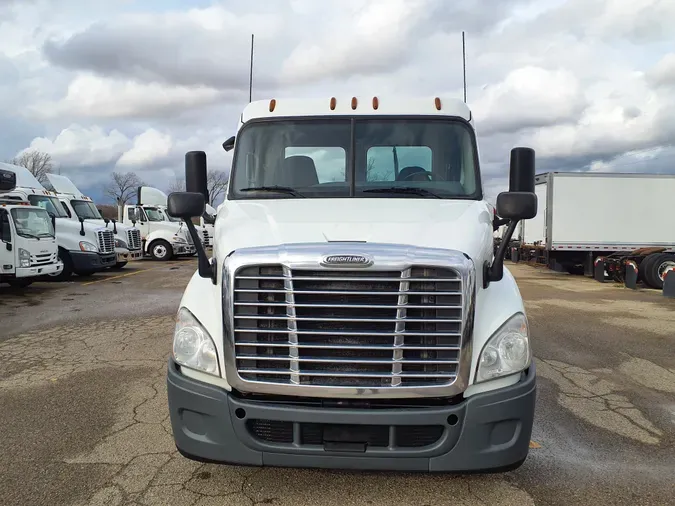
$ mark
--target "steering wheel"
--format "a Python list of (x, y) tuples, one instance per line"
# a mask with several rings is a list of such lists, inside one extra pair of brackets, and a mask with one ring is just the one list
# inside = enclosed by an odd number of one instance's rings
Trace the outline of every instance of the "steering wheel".
[(439, 180), (437, 176), (432, 173), (432, 172), (424, 170), (425, 171), (412, 172), (407, 175), (400, 180), (401, 181), (409, 181), (412, 177), (420, 175), (425, 175), (428, 179), (428, 181), (434, 181)]

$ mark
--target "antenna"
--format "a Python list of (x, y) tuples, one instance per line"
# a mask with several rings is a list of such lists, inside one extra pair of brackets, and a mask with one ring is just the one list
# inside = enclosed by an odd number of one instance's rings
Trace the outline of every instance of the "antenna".
[(251, 41), (250, 62), (249, 85), (249, 104), (252, 100), (252, 96), (253, 74), (253, 70), (254, 48), (254, 34), (251, 34)]
[(466, 104), (467, 98), (467, 92), (466, 69), (466, 52), (465, 37), (465, 33), (466, 32), (462, 31), (462, 54), (463, 76), (463, 91), (464, 101)]

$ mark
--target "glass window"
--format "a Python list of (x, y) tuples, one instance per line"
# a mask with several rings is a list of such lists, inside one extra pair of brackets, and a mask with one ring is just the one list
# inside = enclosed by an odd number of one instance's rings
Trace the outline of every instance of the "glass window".
[(48, 237), (54, 237), (54, 230), (50, 216), (45, 210), (30, 208), (13, 208), (11, 212), (17, 234), (24, 237), (35, 237), (39, 238)]
[(165, 221), (164, 215), (158, 208), (148, 207), (144, 207), (145, 214), (146, 214), (149, 221), (154, 222), (158, 222)]
[(35, 206), (40, 207), (53, 214), (58, 218), (64, 218), (68, 217), (68, 215), (63, 207), (61, 203), (56, 197), (52, 197), (44, 195), (29, 195), (28, 198), (30, 203)]
[(233, 165), (232, 183), (229, 195), (231, 199), (352, 197), (429, 198), (453, 198), (476, 199), (481, 197), (478, 168), (475, 156), (475, 141), (472, 129), (464, 121), (435, 118), (414, 118), (358, 117), (353, 122), (349, 119), (303, 119), (267, 121), (245, 125), (239, 133)]
[(88, 201), (78, 200), (71, 200), (70, 203), (79, 218), (88, 219), (102, 219), (97, 209), (93, 203)]
[(72, 218), (72, 215), (69, 207), (67, 203), (63, 201), (61, 201), (62, 206), (68, 217), (68, 218)]

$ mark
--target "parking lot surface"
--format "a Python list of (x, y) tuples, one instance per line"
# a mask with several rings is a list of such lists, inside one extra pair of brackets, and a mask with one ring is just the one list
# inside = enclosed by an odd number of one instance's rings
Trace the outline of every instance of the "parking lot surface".
[(649, 290), (631, 291), (618, 286), (522, 265), (507, 265), (516, 276), (527, 306), (539, 376), (538, 404), (530, 455), (522, 468), (507, 474), (466, 476), (347, 472), (206, 465), (187, 460), (175, 452), (166, 402), (165, 367), (170, 350), (175, 314), (185, 285), (197, 267), (195, 259), (164, 263), (136, 262), (122, 270), (64, 283), (39, 283), (19, 292), (0, 285), (0, 424), (3, 446), (0, 456), (0, 505), (255, 505), (518, 505), (621, 504), (662, 506), (675, 503), (675, 302)]

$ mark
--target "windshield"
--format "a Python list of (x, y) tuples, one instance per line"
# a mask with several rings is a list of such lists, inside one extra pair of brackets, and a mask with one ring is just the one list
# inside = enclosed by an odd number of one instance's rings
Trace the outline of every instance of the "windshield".
[(47, 237), (54, 237), (54, 230), (50, 216), (45, 210), (27, 208), (23, 209), (17, 208), (12, 208), (11, 213), (17, 234), (24, 237), (36, 237), (40, 238)]
[(463, 121), (433, 118), (360, 118), (353, 120), (347, 119), (301, 119), (265, 121), (248, 124), (239, 133), (233, 165), (233, 175), (229, 199), (348, 197), (449, 198), (480, 199), (481, 195), (474, 134), (470, 126)]
[(52, 197), (44, 195), (29, 195), (28, 198), (31, 204), (42, 208), (49, 213), (50, 212), (54, 214), (58, 218), (67, 218), (68, 216), (60, 201), (56, 197)]
[(148, 220), (152, 222), (158, 222), (165, 221), (165, 219), (163, 214), (160, 209), (155, 208), (147, 207), (142, 208), (145, 210)]
[(177, 222), (181, 222), (182, 220), (181, 218), (173, 217), (169, 215), (168, 216), (168, 212), (162, 211), (162, 214), (164, 218), (166, 221)]
[(79, 218), (88, 219), (102, 219), (102, 218), (94, 204), (91, 202), (80, 200), (71, 200), (70, 203)]

